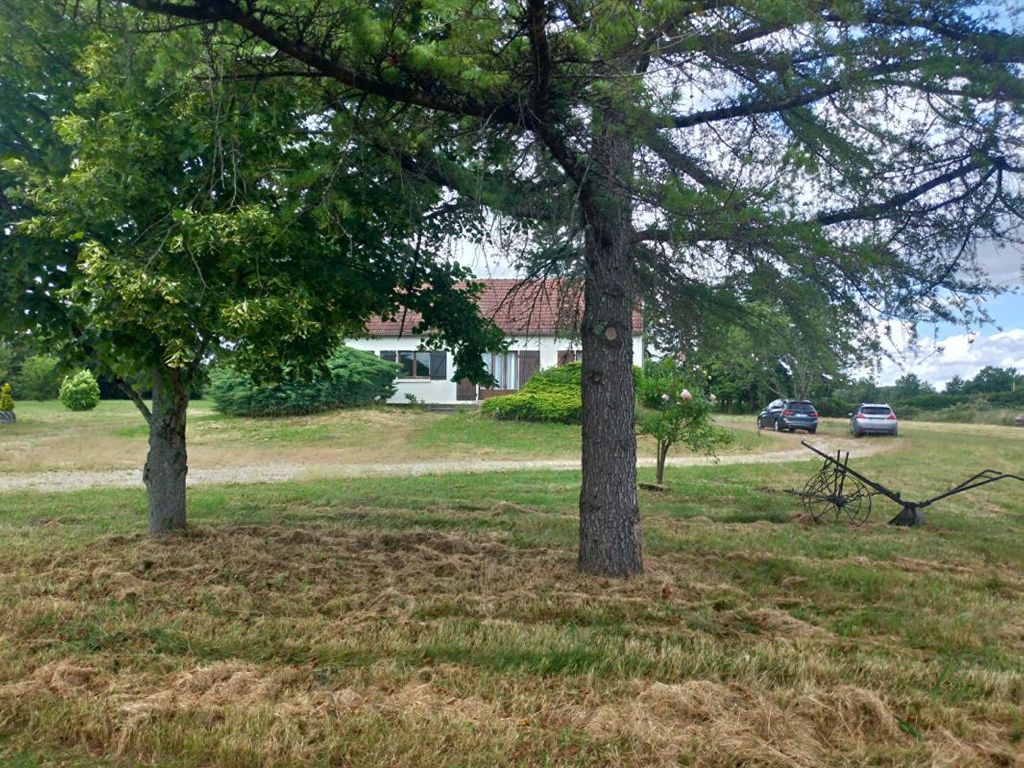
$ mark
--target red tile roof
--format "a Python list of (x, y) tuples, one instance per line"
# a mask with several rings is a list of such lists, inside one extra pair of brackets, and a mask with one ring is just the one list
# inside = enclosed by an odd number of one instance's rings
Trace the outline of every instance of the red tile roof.
[[(575, 336), (583, 305), (582, 291), (580, 287), (565, 280), (551, 279), (524, 283), (516, 279), (488, 279), (479, 281), (484, 287), (479, 298), (481, 314), (494, 321), (508, 336), (559, 336), (565, 338)], [(367, 335), (374, 337), (394, 337), (410, 334), (421, 318), (418, 313), (410, 311), (389, 321), (374, 316), (367, 324)], [(642, 331), (642, 320), (640, 312), (635, 310), (632, 315), (632, 331), (636, 335)]]

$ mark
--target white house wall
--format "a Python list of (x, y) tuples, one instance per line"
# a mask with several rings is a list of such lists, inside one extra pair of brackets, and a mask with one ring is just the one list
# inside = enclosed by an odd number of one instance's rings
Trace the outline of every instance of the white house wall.
[[(454, 364), (452, 352), (446, 352), (446, 380), (409, 379), (396, 379), (396, 394), (387, 402), (400, 404), (408, 402), (407, 394), (413, 395), (418, 401), (433, 404), (455, 404), (463, 401), (457, 401), (457, 385), (451, 378), (454, 372)], [(557, 365), (559, 350), (580, 349), (579, 343), (553, 337), (540, 337), (526, 338), (519, 337), (510, 339), (509, 351), (540, 350), (540, 369), (546, 369)], [(379, 337), (346, 340), (345, 344), (350, 347), (378, 354), (383, 351), (418, 351), (421, 337), (411, 335), (400, 337)], [(632, 340), (634, 366), (642, 363), (642, 337), (636, 335)]]

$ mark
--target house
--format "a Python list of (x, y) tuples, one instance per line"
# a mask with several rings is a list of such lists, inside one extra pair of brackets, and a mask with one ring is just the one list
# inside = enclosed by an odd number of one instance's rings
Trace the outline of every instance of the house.
[[(514, 279), (480, 280), (484, 287), (478, 299), (482, 314), (491, 319), (504, 331), (509, 342), (509, 352), (485, 355), (486, 367), (498, 383), (492, 388), (480, 387), (465, 380), (454, 382), (453, 354), (449, 351), (425, 351), (420, 349), (421, 336), (411, 333), (421, 318), (412, 311), (391, 320), (372, 318), (367, 325), (367, 337), (347, 340), (346, 344), (354, 348), (372, 352), (401, 366), (396, 393), (389, 402), (406, 403), (411, 395), (419, 402), (434, 404), (474, 403), (489, 397), (517, 391), (539, 370), (580, 359), (580, 344), (576, 330), (582, 304), (580, 293), (569, 294), (571, 288), (563, 281), (551, 279), (524, 284)], [(632, 321), (633, 363), (640, 365), (642, 353), (642, 321), (639, 311), (634, 311)]]

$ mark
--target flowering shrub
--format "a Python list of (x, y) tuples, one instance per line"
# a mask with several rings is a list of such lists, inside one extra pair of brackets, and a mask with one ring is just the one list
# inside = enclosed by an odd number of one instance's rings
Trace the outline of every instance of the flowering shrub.
[(65, 377), (61, 385), (58, 397), (67, 408), (74, 411), (84, 411), (93, 409), (98, 405), (100, 398), (100, 392), (98, 384), (92, 373), (87, 370), (82, 370), (74, 374)]
[(637, 380), (637, 426), (639, 433), (652, 436), (657, 442), (657, 458), (656, 483), (663, 484), (665, 462), (669, 448), (673, 445), (681, 443), (691, 450), (714, 456), (715, 449), (731, 440), (729, 434), (714, 425), (712, 416), (715, 399), (713, 395), (706, 397), (694, 393), (687, 385), (687, 376), (681, 364), (674, 359), (667, 357), (659, 361), (648, 362)]

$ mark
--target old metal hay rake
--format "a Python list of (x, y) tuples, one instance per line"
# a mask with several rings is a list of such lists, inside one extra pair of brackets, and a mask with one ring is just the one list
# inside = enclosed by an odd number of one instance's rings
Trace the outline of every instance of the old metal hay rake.
[(923, 501), (912, 501), (901, 498), (901, 494), (873, 481), (848, 466), (849, 452), (844, 455), (838, 449), (834, 457), (801, 440), (803, 445), (824, 459), (822, 467), (807, 483), (800, 493), (807, 513), (817, 522), (821, 522), (831, 515), (838, 521), (844, 516), (854, 525), (863, 525), (870, 517), (873, 495), (883, 495), (902, 507), (901, 511), (888, 522), (892, 525), (914, 526), (925, 522), (922, 510), (941, 499), (1004, 479), (1014, 479), (1024, 482), (1024, 477), (987, 468), (941, 494)]

